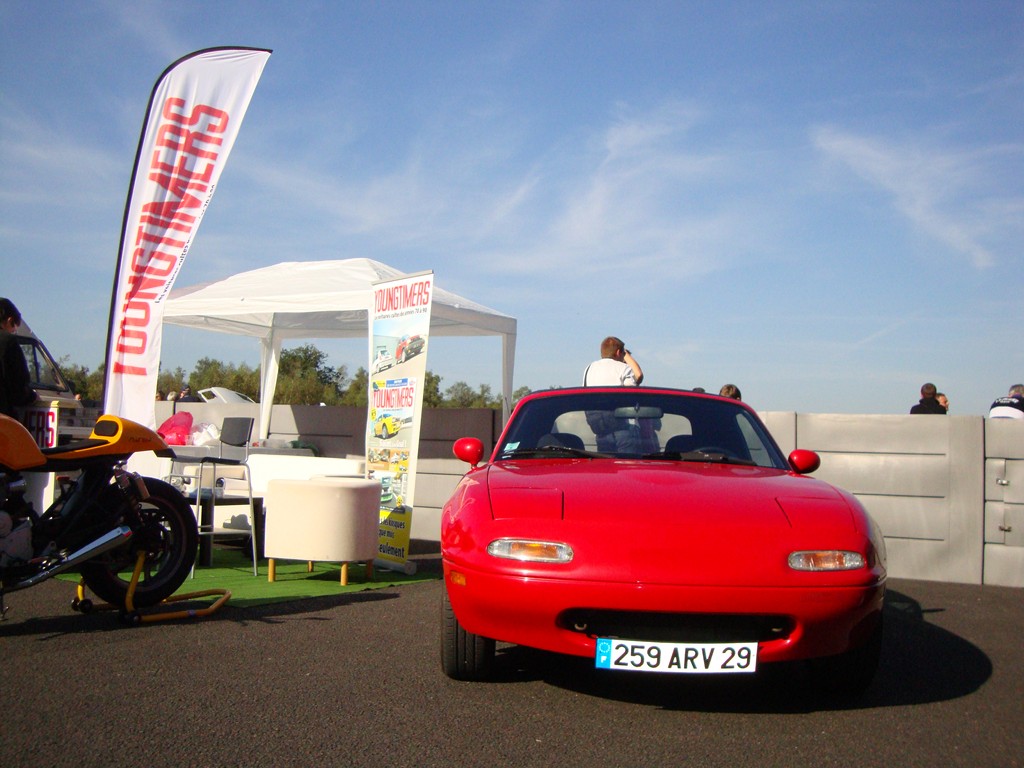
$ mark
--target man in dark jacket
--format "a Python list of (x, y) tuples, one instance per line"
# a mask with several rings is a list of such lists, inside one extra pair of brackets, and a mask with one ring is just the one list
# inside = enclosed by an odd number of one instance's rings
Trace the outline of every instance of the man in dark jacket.
[(15, 408), (31, 404), (37, 399), (37, 395), (30, 385), (30, 377), (26, 361), (20, 345), (14, 334), (21, 324), (21, 314), (13, 303), (8, 298), (0, 298), (0, 413), (15, 417)]
[(914, 405), (910, 410), (910, 414), (931, 414), (946, 415), (947, 411), (938, 401), (936, 397), (937, 393), (937, 387), (932, 383), (925, 383), (921, 388), (921, 398), (918, 404)]

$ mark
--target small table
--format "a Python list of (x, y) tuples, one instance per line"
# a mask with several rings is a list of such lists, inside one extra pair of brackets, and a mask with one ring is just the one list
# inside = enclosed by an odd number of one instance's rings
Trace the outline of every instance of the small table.
[[(200, 519), (199, 523), (201, 527), (208, 528), (214, 524), (214, 506), (233, 505), (248, 505), (248, 498), (231, 496), (217, 498), (205, 493), (200, 505)], [(254, 530), (249, 534), (256, 537), (256, 552), (257, 558), (263, 558), (263, 539), (264, 519), (263, 498), (253, 496), (253, 518)], [(201, 535), (199, 539), (199, 549), (197, 559), (197, 565), (208, 567), (213, 566), (213, 536)], [(239, 530), (239, 536), (244, 537), (246, 532)]]

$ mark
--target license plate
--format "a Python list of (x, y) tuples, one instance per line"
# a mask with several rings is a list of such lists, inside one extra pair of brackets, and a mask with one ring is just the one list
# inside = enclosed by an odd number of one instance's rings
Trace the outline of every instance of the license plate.
[(757, 643), (669, 643), (599, 638), (596, 644), (595, 667), (601, 669), (693, 674), (718, 673), (751, 673), (756, 672)]

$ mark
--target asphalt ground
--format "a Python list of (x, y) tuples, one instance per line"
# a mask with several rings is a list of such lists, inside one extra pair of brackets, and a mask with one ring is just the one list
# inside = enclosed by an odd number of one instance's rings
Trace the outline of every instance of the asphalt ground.
[(1024, 590), (891, 579), (887, 598), (883, 662), (873, 685), (859, 701), (841, 704), (816, 699), (806, 690), (803, 666), (767, 669), (755, 679), (598, 672), (588, 662), (514, 647), (499, 648), (497, 680), (487, 684), (451, 682), (439, 666), (440, 581), (253, 608), (227, 606), (210, 618), (124, 626), (113, 613), (74, 614), (69, 608), (74, 586), (57, 580), (7, 596), (8, 618), (0, 624), (0, 703), (0, 766), (148, 766), (591, 766), (1020, 766), (1024, 761)]

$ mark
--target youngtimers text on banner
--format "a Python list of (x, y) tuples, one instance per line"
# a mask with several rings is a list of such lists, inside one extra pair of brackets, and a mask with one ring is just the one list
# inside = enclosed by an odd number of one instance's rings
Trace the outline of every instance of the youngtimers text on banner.
[(414, 564), (408, 559), (414, 498), (415, 475), (421, 420), (433, 283), (433, 273), (423, 273), (374, 284), (370, 331), (370, 379), (366, 447), (367, 473), (381, 482), (379, 546), (375, 565), (414, 573)]
[(195, 52), (171, 64), (154, 86), (144, 122), (126, 205), (112, 298), (107, 343), (104, 411), (154, 426), (154, 396), (161, 352), (163, 304), (180, 270), (211, 199), (270, 51), (245, 48), (216, 48)]

